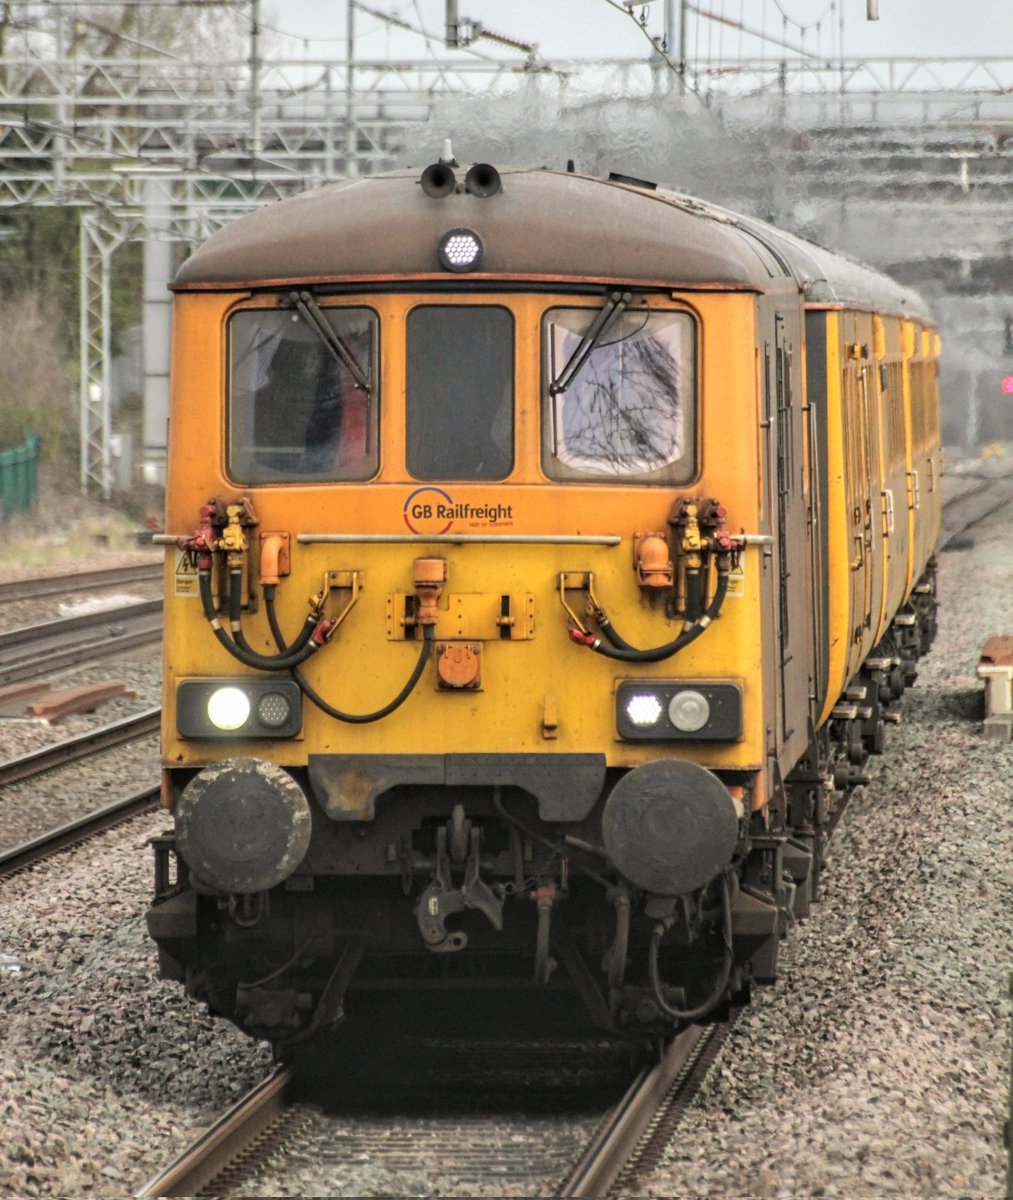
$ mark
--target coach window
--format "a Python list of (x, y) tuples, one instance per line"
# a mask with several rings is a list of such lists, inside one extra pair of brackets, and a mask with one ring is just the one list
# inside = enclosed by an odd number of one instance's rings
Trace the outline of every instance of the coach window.
[(678, 484), (688, 482), (695, 474), (696, 324), (688, 313), (628, 309), (611, 322), (600, 340), (586, 338), (600, 310), (586, 308), (557, 308), (546, 313), (543, 325), (543, 469), (551, 479)]
[(228, 325), (229, 396), (227, 465), (230, 477), (242, 484), (359, 480), (369, 479), (378, 470), (377, 389), (378, 325), (375, 312), (366, 308), (318, 308), (334, 336), (326, 336), (300, 313), (291, 310), (249, 309), (234, 313)]
[(514, 326), (511, 311), (495, 305), (425, 305), (414, 308), (408, 315), (406, 345), (406, 417), (407, 469), (414, 478), (429, 480), (501, 480), (511, 473), (514, 460)]

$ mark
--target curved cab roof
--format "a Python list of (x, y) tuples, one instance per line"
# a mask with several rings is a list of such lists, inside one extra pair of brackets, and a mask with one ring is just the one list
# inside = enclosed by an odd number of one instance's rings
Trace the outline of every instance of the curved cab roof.
[[(397, 279), (407, 274), (446, 281), (449, 274), (440, 267), (436, 249), (443, 234), (464, 226), (479, 233), (486, 248), (481, 270), (465, 276), (472, 280), (568, 280), (692, 289), (774, 292), (805, 290), (808, 305), (872, 308), (928, 319), (928, 313), (918, 295), (872, 270), (759, 222), (679, 194), (625, 180), (608, 180), (542, 168), (503, 167), (501, 192), (483, 198), (460, 190), (439, 199), (425, 194), (416, 171), (399, 171), (323, 187), (257, 210), (217, 232), (183, 264), (172, 286), (174, 290), (230, 290), (311, 282), (319, 284)], [(454, 169), (461, 184), (464, 167)]]

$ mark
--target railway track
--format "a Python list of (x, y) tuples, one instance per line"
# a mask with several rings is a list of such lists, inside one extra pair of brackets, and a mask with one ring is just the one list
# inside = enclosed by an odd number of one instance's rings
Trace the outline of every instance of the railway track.
[(131, 566), (67, 572), (16, 580), (0, 581), (0, 605), (27, 600), (83, 592), (91, 592), (138, 583), (156, 583), (162, 579), (164, 568), (161, 560), (150, 563), (136, 564)]
[(154, 707), (77, 736), (0, 763), (0, 786), (39, 776), (48, 771), (111, 748), (128, 743), (159, 730), (161, 708)]
[(134, 1193), (135, 1197), (170, 1197), (198, 1195), (221, 1175), (239, 1155), (250, 1150), (258, 1138), (267, 1135), (283, 1118), (291, 1099), (294, 1073), (291, 1067), (280, 1067), (229, 1109), (162, 1171), (153, 1177)]
[(143, 789), (28, 841), (0, 853), (0, 880), (9, 877), (62, 851), (78, 845), (107, 830), (113, 828), (157, 807), (160, 795), (158, 786)]
[[(652, 1167), (666, 1146), (683, 1111), (721, 1047), (730, 1026), (689, 1026), (670, 1044), (657, 1063), (644, 1068), (590, 1134), (581, 1153), (560, 1179), (558, 1160), (567, 1153), (549, 1146), (556, 1132), (553, 1113), (541, 1136), (547, 1145), (542, 1150), (529, 1144), (530, 1132), (514, 1133), (515, 1120), (508, 1115), (495, 1115), (493, 1139), (478, 1144), (467, 1119), (448, 1112), (434, 1128), (430, 1115), (416, 1122), (401, 1115), (388, 1117), (389, 1129), (378, 1129), (369, 1120), (322, 1116), (305, 1107), (291, 1068), (279, 1068), (225, 1113), (171, 1163), (134, 1193), (138, 1197), (248, 1194), (262, 1189), (261, 1169), (284, 1177), (288, 1161), (302, 1168), (316, 1156), (313, 1147), (320, 1142), (319, 1158), (330, 1159), (317, 1183), (327, 1190), (327, 1180), (340, 1177), (346, 1186), (356, 1181), (355, 1172), (364, 1166), (372, 1170), (388, 1162), (394, 1175), (414, 1159), (425, 1170), (421, 1157), (435, 1142), (447, 1150), (438, 1171), (449, 1180), (459, 1171), (469, 1194), (483, 1194), (475, 1175), (489, 1182), (495, 1195), (506, 1182), (542, 1179), (539, 1193), (567, 1197), (604, 1197), (623, 1194), (641, 1166)], [(335, 1122), (332, 1134), (327, 1134), (327, 1121)], [(343, 1143), (335, 1158), (333, 1143)]]
[(583, 1156), (559, 1187), (557, 1195), (561, 1197), (604, 1197), (626, 1194), (640, 1169), (655, 1165), (671, 1138), (680, 1117), (733, 1027), (729, 1024), (691, 1025), (677, 1036), (654, 1066), (642, 1070), (623, 1097), (603, 1121)]
[(158, 641), (162, 632), (162, 599), (134, 602), (115, 609), (23, 626), (0, 632), (0, 686), (40, 677), (84, 661), (100, 658)]

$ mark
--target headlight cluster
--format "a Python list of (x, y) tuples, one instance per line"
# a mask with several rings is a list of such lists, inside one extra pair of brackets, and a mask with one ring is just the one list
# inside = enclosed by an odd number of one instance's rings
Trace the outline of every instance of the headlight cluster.
[(441, 238), (438, 249), (438, 257), (444, 269), (456, 272), (465, 272), (476, 270), (481, 264), (484, 252), (484, 247), (481, 237), (473, 230), (466, 228), (456, 228), (449, 231)]
[(247, 737), (252, 738), (284, 738), (297, 736), (301, 728), (301, 692), (292, 680), (269, 680), (201, 679), (180, 681), (177, 691), (177, 728), (180, 736), (195, 738)]
[(737, 740), (742, 735), (742, 714), (741, 689), (737, 684), (722, 683), (626, 680), (620, 683), (617, 692), (617, 729), (622, 738), (638, 740)]

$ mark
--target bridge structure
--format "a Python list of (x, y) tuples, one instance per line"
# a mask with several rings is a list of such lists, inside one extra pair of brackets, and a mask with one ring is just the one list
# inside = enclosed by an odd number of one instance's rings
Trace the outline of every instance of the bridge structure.
[[(937, 61), (914, 58), (823, 61), (793, 58), (673, 63), (660, 51), (636, 61), (545, 61), (530, 47), (511, 42), (496, 56), (457, 51), (444, 57), (383, 61), (264, 57), (254, 36), (247, 56), (198, 62), (139, 43), (106, 58), (67, 49), (69, 2), (23, 3), (11, 4), (33, 35), (0, 52), (0, 213), (37, 204), (79, 209), (81, 486), (108, 497), (112, 489), (111, 352), (111, 259), (129, 241), (144, 242), (144, 458), (149, 483), (162, 479), (168, 399), (168, 282), (181, 247), (193, 246), (234, 217), (304, 189), (432, 157), (449, 118), (467, 123), (469, 102), (508, 106), (577, 129), (593, 112), (650, 111), (658, 128), (762, 128), (769, 133), (769, 175), (805, 180), (806, 211), (797, 212), (798, 188), (787, 188), (781, 198), (741, 188), (741, 172), (703, 181), (710, 199), (737, 201), (846, 249), (863, 206), (940, 205), (942, 211), (972, 210), (977, 221), (1010, 212), (1013, 198), (1013, 57)], [(955, 254), (958, 293), (992, 251), (983, 245)], [(355, 12), (397, 20), (349, 0), (347, 49), (353, 48)], [(915, 237), (906, 274), (917, 284), (920, 250)]]

